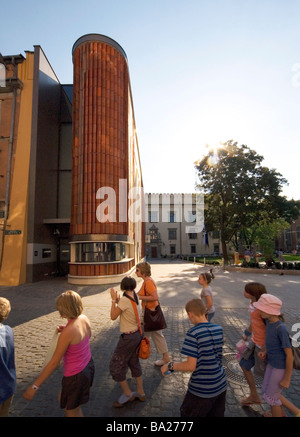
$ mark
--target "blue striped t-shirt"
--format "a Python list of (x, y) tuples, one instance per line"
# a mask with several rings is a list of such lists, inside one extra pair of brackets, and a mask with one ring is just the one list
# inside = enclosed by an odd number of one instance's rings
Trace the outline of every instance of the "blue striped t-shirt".
[(197, 358), (197, 365), (195, 370), (192, 374), (188, 386), (188, 391), (197, 396), (207, 398), (214, 397), (226, 390), (227, 386), (226, 377), (222, 362), (223, 331), (221, 326), (207, 322), (208, 323), (200, 323), (194, 326), (187, 332), (182, 348), (181, 353), (191, 357)]

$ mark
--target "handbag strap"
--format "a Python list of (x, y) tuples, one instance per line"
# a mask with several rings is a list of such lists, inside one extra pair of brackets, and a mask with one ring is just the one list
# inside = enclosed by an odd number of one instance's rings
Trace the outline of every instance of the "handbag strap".
[(141, 336), (142, 334), (142, 332), (140, 320), (138, 314), (136, 301), (137, 297), (135, 293), (134, 294), (135, 299), (127, 295), (126, 292), (123, 295), (130, 300), (133, 307), (138, 324), (139, 329)]
[(140, 320), (138, 315), (137, 306), (135, 302), (131, 299), (130, 300), (134, 310), (135, 314), (138, 324), (140, 334), (142, 335), (142, 332)]
[[(146, 282), (149, 280), (151, 280), (154, 284), (154, 280), (153, 282), (152, 278), (150, 278), (146, 281), (144, 281), (144, 288), (145, 296), (147, 296), (146, 286)], [(149, 302), (145, 301), (145, 308), (147, 307), (147, 303)], [(158, 304), (159, 306), (160, 304), (160, 303), (158, 299), (157, 298)]]

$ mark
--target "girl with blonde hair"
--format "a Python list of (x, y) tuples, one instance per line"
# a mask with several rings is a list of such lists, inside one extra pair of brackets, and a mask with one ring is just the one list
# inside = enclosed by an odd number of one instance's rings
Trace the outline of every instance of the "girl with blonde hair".
[(210, 273), (201, 273), (198, 278), (198, 282), (202, 287), (201, 293), (200, 294), (200, 298), (204, 304), (207, 310), (207, 318), (209, 322), (211, 321), (215, 313), (215, 307), (213, 302), (212, 289), (210, 285), (209, 285), (214, 277), (214, 275)]
[(23, 396), (26, 400), (32, 400), (40, 387), (55, 370), (63, 358), (63, 370), (62, 389), (59, 397), (60, 401), (60, 405), (65, 411), (66, 417), (83, 417), (81, 405), (87, 403), (89, 399), (89, 392), (93, 382), (94, 372), (94, 364), (91, 353), (90, 346), (91, 328), (89, 320), (83, 313), (83, 307), (81, 298), (77, 292), (70, 290), (63, 293), (57, 298), (56, 305), (61, 317), (68, 320), (67, 325), (56, 328), (60, 334), (58, 339), (57, 346), (53, 355), (33, 384), (28, 387)]

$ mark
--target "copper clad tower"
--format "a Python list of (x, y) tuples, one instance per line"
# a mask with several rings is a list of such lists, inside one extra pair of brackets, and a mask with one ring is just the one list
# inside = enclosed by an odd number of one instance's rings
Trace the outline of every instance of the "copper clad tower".
[(71, 257), (69, 273), (69, 283), (98, 283), (112, 282), (112, 276), (121, 276), (128, 272), (144, 256), (144, 222), (131, 223), (128, 219), (128, 194), (133, 187), (143, 188), (135, 125), (127, 58), (125, 52), (117, 42), (103, 35), (89, 34), (78, 39), (73, 47), (74, 82), (73, 87), (73, 135), (72, 158), (72, 194), (70, 234), (71, 242)]

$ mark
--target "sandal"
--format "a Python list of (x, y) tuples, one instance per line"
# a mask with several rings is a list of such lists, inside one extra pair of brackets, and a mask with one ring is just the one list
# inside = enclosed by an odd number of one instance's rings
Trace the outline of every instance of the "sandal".
[(145, 402), (146, 398), (146, 395), (145, 394), (141, 395), (140, 396), (137, 392), (133, 392), (133, 394), (135, 397), (135, 399), (137, 399), (142, 402)]
[(259, 400), (254, 401), (250, 399), (252, 398), (248, 397), (246, 398), (241, 399), (241, 402), (242, 406), (249, 406), (257, 404), (261, 404), (262, 402), (263, 401)]
[(123, 394), (119, 397), (117, 401), (114, 402), (113, 407), (118, 408), (124, 407), (128, 402), (131, 402), (135, 400), (135, 396), (133, 392), (132, 394), (128, 396), (124, 394)]

